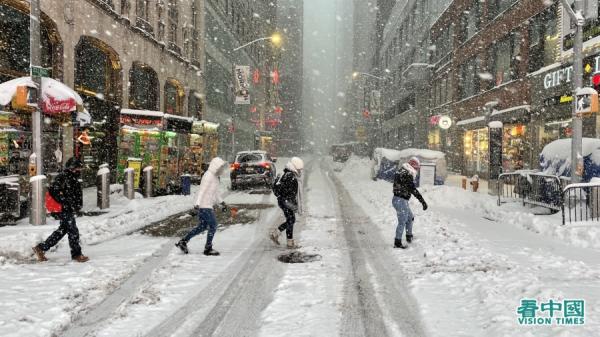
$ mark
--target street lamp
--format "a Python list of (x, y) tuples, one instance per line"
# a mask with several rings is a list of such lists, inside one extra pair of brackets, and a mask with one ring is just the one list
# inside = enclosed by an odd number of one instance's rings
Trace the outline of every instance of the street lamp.
[(283, 41), (283, 38), (281, 34), (277, 32), (275, 32), (270, 36), (266, 37), (262, 37), (254, 40), (236, 48), (232, 51), (237, 51), (244, 48), (257, 42), (268, 40), (270, 40), (273, 45), (278, 48), (280, 47)]
[(371, 77), (380, 80), (385, 80), (389, 78), (387, 77), (382, 77), (374, 75), (369, 73), (359, 72), (355, 72), (352, 74), (352, 78), (354, 79), (358, 79), (357, 78), (362, 75), (362, 76)]

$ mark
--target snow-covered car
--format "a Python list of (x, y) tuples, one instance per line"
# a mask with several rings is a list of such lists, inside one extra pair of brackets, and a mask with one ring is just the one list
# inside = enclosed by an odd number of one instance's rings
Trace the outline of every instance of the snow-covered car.
[[(571, 138), (566, 138), (553, 141), (544, 147), (540, 155), (540, 169), (544, 174), (555, 175), (561, 177), (571, 177)], [(583, 153), (584, 169), (582, 178), (582, 182), (588, 182), (595, 177), (600, 177), (600, 139), (590, 138), (583, 138)]]
[(277, 161), (271, 157), (266, 151), (245, 151), (237, 153), (234, 163), (231, 164), (230, 169), (231, 189), (234, 190), (238, 189), (243, 186), (258, 185), (263, 185), (270, 188), (272, 186), (276, 172), (276, 168), (274, 164)]
[(434, 185), (443, 185), (447, 176), (447, 169), (445, 155), (443, 152), (425, 149), (410, 148), (402, 150), (397, 150), (382, 148), (375, 148), (373, 155), (373, 163), (371, 171), (371, 177), (373, 180), (382, 179), (388, 181), (393, 181), (395, 173), (399, 165), (407, 161), (412, 157), (416, 157), (420, 160), (421, 164), (434, 164), (436, 169)]

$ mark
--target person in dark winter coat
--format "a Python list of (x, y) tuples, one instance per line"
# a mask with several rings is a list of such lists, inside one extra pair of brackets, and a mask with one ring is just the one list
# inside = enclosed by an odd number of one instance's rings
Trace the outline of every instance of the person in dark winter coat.
[(286, 220), (279, 227), (272, 230), (270, 234), (270, 238), (275, 244), (279, 245), (279, 236), (281, 232), (286, 231), (287, 241), (287, 247), (292, 249), (297, 247), (293, 238), (293, 230), (295, 222), (295, 213), (300, 211), (301, 205), (298, 199), (299, 193), (299, 184), (298, 180), (301, 176), (304, 166), (302, 159), (293, 156), (287, 164), (283, 174), (275, 183), (273, 187), (273, 191), (278, 200), (278, 205), (282, 210)]
[(393, 188), (393, 197), (392, 204), (396, 211), (398, 220), (394, 245), (395, 248), (407, 248), (402, 243), (402, 233), (406, 228), (406, 239), (408, 243), (412, 242), (413, 235), (412, 228), (414, 217), (409, 205), (409, 200), (413, 195), (421, 202), (424, 211), (429, 207), (415, 185), (415, 181), (420, 165), (418, 158), (412, 157), (409, 161), (400, 167), (395, 174)]
[(81, 210), (83, 202), (82, 197), (82, 187), (79, 181), (80, 175), (83, 166), (80, 160), (73, 157), (68, 160), (63, 171), (54, 180), (49, 188), (48, 192), (61, 206), (61, 211), (59, 214), (60, 224), (59, 228), (55, 231), (43, 242), (34, 247), (33, 250), (39, 261), (48, 261), (44, 253), (54, 246), (66, 235), (68, 236), (69, 244), (71, 251), (71, 256), (74, 261), (81, 262), (87, 262), (89, 258), (83, 255), (79, 241), (79, 232), (76, 224), (75, 215)]

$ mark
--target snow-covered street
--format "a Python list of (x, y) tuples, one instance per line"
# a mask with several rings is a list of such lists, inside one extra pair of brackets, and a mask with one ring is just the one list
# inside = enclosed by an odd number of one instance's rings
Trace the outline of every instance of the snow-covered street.
[[(336, 173), (330, 159), (313, 158), (305, 175), (305, 211), (299, 221), (297, 232), (306, 263), (282, 264), (277, 257), (290, 251), (274, 245), (265, 235), (283, 219), (272, 195), (237, 192), (226, 197), (228, 203), (263, 205), (254, 221), (225, 226), (214, 239), (222, 255), (218, 257), (202, 256), (203, 235), (190, 242), (191, 255), (184, 255), (174, 247), (175, 237), (152, 237), (134, 230), (192, 207), (188, 196), (174, 196), (124, 202), (104, 216), (80, 218), (84, 250), (92, 259), (84, 265), (69, 261), (66, 242), (49, 254), (50, 262), (35, 263), (27, 252), (35, 240), (51, 231), (55, 224), (36, 229), (24, 224), (1, 228), (2, 240), (0, 335), (5, 336), (300, 336), (449, 336), (505, 336), (593, 336), (600, 327), (598, 321), (600, 301), (600, 272), (598, 227), (561, 229), (554, 216), (527, 216), (527, 209), (516, 205), (496, 206), (494, 198), (447, 185), (420, 189), (431, 208), (415, 212), (414, 241), (406, 250), (392, 248), (396, 219), (391, 203), (391, 183), (369, 179), (370, 161), (353, 157)], [(552, 300), (585, 299), (585, 325), (520, 326), (517, 311), (522, 299)], [(161, 204), (171, 205), (160, 211)]]

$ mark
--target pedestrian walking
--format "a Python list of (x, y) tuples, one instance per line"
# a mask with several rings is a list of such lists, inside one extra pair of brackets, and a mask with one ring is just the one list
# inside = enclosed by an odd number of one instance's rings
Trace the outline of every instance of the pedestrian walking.
[(207, 230), (208, 230), (204, 253), (204, 255), (211, 256), (217, 256), (221, 254), (213, 248), (212, 243), (218, 226), (214, 208), (218, 204), (224, 213), (229, 208), (222, 199), (219, 190), (220, 177), (225, 171), (226, 162), (218, 157), (214, 157), (211, 161), (207, 170), (202, 177), (195, 205), (195, 207), (198, 211), (198, 225), (175, 245), (181, 249), (183, 253), (188, 254), (189, 252), (187, 244), (193, 237)]
[(396, 211), (398, 221), (395, 238), (394, 247), (403, 249), (407, 247), (402, 242), (402, 234), (406, 229), (406, 239), (407, 243), (411, 243), (413, 238), (413, 234), (412, 230), (414, 217), (409, 205), (409, 200), (413, 194), (421, 203), (424, 211), (429, 207), (415, 185), (415, 180), (420, 167), (420, 163), (419, 158), (413, 157), (406, 163), (405, 163), (396, 171), (393, 186), (393, 197), (392, 204)]
[(277, 197), (278, 205), (283, 212), (286, 221), (270, 232), (270, 238), (275, 244), (279, 245), (279, 236), (285, 229), (287, 240), (287, 248), (292, 249), (297, 248), (293, 236), (294, 225), (296, 220), (295, 213), (301, 213), (301, 190), (299, 187), (299, 178), (301, 177), (304, 166), (303, 160), (297, 157), (293, 157), (286, 165), (282, 176), (278, 177), (273, 186), (273, 194)]
[(61, 209), (58, 215), (60, 222), (59, 228), (52, 233), (44, 242), (32, 248), (39, 261), (48, 261), (44, 253), (54, 246), (67, 234), (71, 252), (71, 256), (74, 261), (81, 262), (87, 262), (89, 258), (83, 255), (79, 240), (79, 231), (76, 222), (76, 214), (81, 210), (83, 202), (82, 197), (82, 187), (79, 180), (83, 166), (80, 160), (73, 157), (67, 161), (64, 169), (54, 180), (48, 190), (51, 197), (59, 204)]

